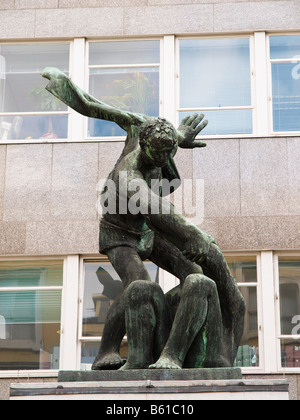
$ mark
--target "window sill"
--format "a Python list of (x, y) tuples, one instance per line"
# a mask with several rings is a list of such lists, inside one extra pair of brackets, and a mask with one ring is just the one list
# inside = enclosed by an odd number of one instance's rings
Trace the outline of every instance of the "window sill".
[(59, 370), (24, 370), (13, 371), (6, 370), (8, 371), (0, 371), (0, 379), (15, 379), (24, 378), (28, 379), (33, 378), (57, 378), (58, 376)]
[[(79, 143), (106, 143), (117, 142), (121, 143), (125, 142), (126, 138), (124, 137), (89, 137), (81, 140), (63, 139), (53, 139), (49, 140), (43, 139), (30, 140), (26, 139), (22, 140), (14, 140), (0, 141), (0, 145), (32, 144), (53, 144), (60, 143), (58, 144)], [(287, 132), (288, 133), (271, 133), (267, 135), (252, 134), (242, 135), (218, 135), (200, 136), (196, 138), (203, 141), (215, 140), (238, 139), (257, 139), (288, 138), (300, 138), (300, 132), (295, 132), (291, 133)]]

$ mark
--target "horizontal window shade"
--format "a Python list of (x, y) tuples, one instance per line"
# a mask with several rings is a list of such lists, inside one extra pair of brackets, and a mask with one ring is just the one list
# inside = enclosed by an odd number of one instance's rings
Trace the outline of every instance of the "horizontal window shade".
[(2, 287), (39, 287), (58, 286), (62, 286), (63, 282), (63, 261), (36, 261), (38, 262), (30, 261), (12, 261), (10, 262), (0, 262), (0, 291)]
[(270, 55), (271, 59), (287, 59), (300, 58), (300, 35), (292, 35), (290, 36), (270, 36)]
[(60, 323), (61, 305), (61, 291), (19, 291), (17, 292), (0, 292), (0, 313), (1, 323), (9, 324), (26, 323)]
[(55, 267), (62, 267), (63, 263), (63, 260), (42, 260), (38, 259), (40, 260), (26, 260), (18, 261), (14, 260), (6, 261), (0, 261), (0, 269), (11, 268), (31, 268), (50, 267), (48, 268)]
[(218, 40), (182, 40), (180, 43), (180, 108), (187, 108), (218, 107), (235, 106), (251, 106), (250, 52), (249, 39), (245, 38), (239, 39), (229, 39)]
[(112, 65), (158, 63), (160, 62), (160, 41), (156, 40), (151, 41), (145, 40), (147, 41), (126, 41), (100, 42), (95, 43), (91, 42), (89, 45), (89, 65)]

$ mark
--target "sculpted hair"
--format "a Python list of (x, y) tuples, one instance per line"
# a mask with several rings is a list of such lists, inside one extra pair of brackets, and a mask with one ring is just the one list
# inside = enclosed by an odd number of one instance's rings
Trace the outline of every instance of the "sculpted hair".
[(142, 149), (149, 147), (152, 149), (162, 149), (160, 150), (168, 149), (173, 150), (171, 149), (177, 148), (178, 144), (176, 132), (172, 124), (166, 120), (162, 118), (152, 118), (141, 125), (140, 132), (140, 145)]

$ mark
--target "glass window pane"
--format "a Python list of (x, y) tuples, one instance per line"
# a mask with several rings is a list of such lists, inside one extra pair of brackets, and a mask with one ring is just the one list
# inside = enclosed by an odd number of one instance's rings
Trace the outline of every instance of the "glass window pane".
[(47, 291), (27, 291), (5, 292), (0, 292), (0, 308), (1, 316), (5, 318), (7, 326), (15, 324), (21, 325), (25, 324), (46, 323), (53, 323), (60, 324), (60, 318), (61, 296), (61, 290), (51, 290)]
[(296, 335), (300, 333), (300, 328), (296, 328), (300, 323), (299, 318), (300, 320), (300, 258), (285, 258), (281, 257), (279, 260), (279, 276), (280, 298), (280, 312), (281, 330), (281, 334), (286, 335)]
[[(92, 69), (90, 73), (90, 91), (91, 95), (116, 108), (132, 112), (143, 113), (152, 116), (159, 116), (159, 67), (151, 67), (149, 68)], [(126, 133), (114, 123), (93, 119), (89, 119), (89, 136), (93, 137), (98, 136), (124, 136)]]
[(271, 59), (284, 59), (288, 58), (292, 59), (297, 57), (300, 58), (300, 38), (299, 34), (294, 36), (270, 36), (270, 55)]
[(297, 367), (298, 369), (300, 366), (300, 341), (298, 340), (293, 340), (283, 339), (285, 340), (281, 340), (281, 361), (282, 367), (291, 368)]
[[(107, 314), (110, 307), (115, 300), (123, 290), (123, 285), (119, 277), (109, 262), (88, 262), (85, 266), (84, 292), (82, 330), (82, 336), (98, 337), (102, 335), (103, 330)], [(154, 281), (158, 281), (158, 269), (153, 263), (145, 263), (146, 267), (153, 282)]]
[(238, 351), (235, 363), (237, 367), (252, 367), (259, 366), (259, 347), (258, 332), (257, 309), (257, 292), (256, 287), (241, 287), (240, 290), (245, 300), (246, 305), (246, 309), (244, 329), (243, 335)]
[(62, 286), (63, 282), (63, 262), (58, 260), (46, 261), (38, 260), (40, 261), (22, 261), (0, 262), (0, 292), (2, 287), (39, 287), (58, 286)]
[(89, 65), (111, 65), (134, 64), (139, 64), (160, 63), (160, 41), (128, 41), (120, 42), (106, 42), (94, 43), (92, 41), (89, 45)]
[(274, 131), (300, 131), (300, 63), (272, 63), (273, 102)]
[(257, 267), (256, 256), (246, 256), (240, 257), (230, 256), (226, 256), (226, 260), (229, 267), (234, 278), (236, 279), (237, 283), (257, 283)]
[(61, 303), (61, 291), (26, 291), (24, 292), (0, 292), (0, 316), (1, 320), (0, 335), (0, 370), (49, 369), (59, 369), (60, 327)]
[[(252, 110), (243, 110), (223, 111), (204, 111), (205, 117), (208, 121), (208, 124), (202, 132), (201, 130), (201, 135), (223, 135), (246, 134), (251, 134), (253, 125), (252, 122)], [(180, 121), (186, 116), (191, 114), (191, 112), (180, 112)]]
[(21, 115), (19, 116), (6, 116), (0, 117), (0, 141), (26, 139), (28, 140), (33, 139), (54, 139), (58, 138), (65, 139), (68, 135), (68, 115), (45, 115), (27, 116)]
[[(12, 290), (16, 287), (39, 287), (62, 286), (63, 280), (63, 261), (43, 261), (13, 261), (0, 263), (0, 370), (59, 369), (59, 360), (62, 290)], [(2, 287), (13, 288), (9, 291), (3, 291)]]
[(216, 107), (235, 106), (251, 106), (251, 100), (250, 55), (249, 42), (249, 38), (233, 39), (230, 38), (226, 39), (210, 39), (184, 40), (180, 41), (180, 108), (187, 108)]
[(45, 67), (50, 66), (57, 67), (68, 74), (69, 70), (69, 44), (30, 44), (26, 45), (4, 45), (0, 46), (1, 65), (0, 79), (1, 77), (0, 106), (0, 112), (14, 112), (53, 111), (65, 110), (68, 108), (64, 104), (44, 89), (48, 82), (40, 74)]
[(236, 366), (243, 367), (259, 366), (259, 350), (258, 327), (257, 302), (257, 286), (246, 286), (247, 283), (257, 283), (257, 263), (256, 256), (226, 256), (226, 260), (233, 276), (239, 284), (245, 284), (245, 286), (240, 286), (239, 288), (244, 298), (246, 306), (246, 310), (243, 335), (237, 355), (236, 362)]

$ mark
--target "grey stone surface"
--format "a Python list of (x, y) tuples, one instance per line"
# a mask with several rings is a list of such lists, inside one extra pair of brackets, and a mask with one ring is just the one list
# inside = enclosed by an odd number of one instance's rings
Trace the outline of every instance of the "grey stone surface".
[(237, 217), (213, 219), (217, 225), (215, 236), (221, 248), (228, 251), (247, 250), (263, 250), (267, 249), (286, 250), (299, 249), (300, 245), (300, 216), (279, 216), (275, 217)]
[(114, 381), (139, 381), (148, 380), (161, 381), (206, 380), (242, 379), (241, 369), (237, 368), (214, 368), (210, 369), (184, 369), (180, 370), (174, 369), (145, 369), (121, 371), (116, 370), (112, 371), (107, 370), (97, 371), (60, 371), (58, 377), (58, 382), (65, 382)]
[(185, 149), (179, 149), (179, 150), (175, 157), (175, 162), (180, 175), (182, 180), (187, 179), (193, 179), (194, 176), (193, 171), (193, 150)]
[(148, 0), (59, 0), (59, 7), (62, 8), (72, 8), (93, 7), (91, 8), (100, 7), (116, 7), (139, 6), (147, 6), (148, 4)]
[(50, 220), (51, 201), (50, 197), (51, 185), (52, 145), (42, 144), (32, 145), (11, 145), (7, 146), (6, 176), (5, 185), (4, 204), (3, 221)]
[(285, 29), (287, 30), (298, 29), (300, 24), (300, 5), (298, 0), (275, 1), (264, 2), (258, 1), (232, 2), (217, 4), (214, 7), (214, 32), (227, 32), (257, 30), (274, 30)]
[(289, 214), (294, 215), (300, 215), (300, 162), (300, 138), (288, 138), (287, 141), (288, 165), (288, 172), (289, 180), (288, 178), (289, 196), (289, 200), (288, 204), (289, 206)]
[(240, 215), (240, 176), (239, 153), (239, 139), (235, 140), (211, 140), (207, 141), (207, 147), (203, 149), (194, 150), (194, 179), (204, 179), (204, 211), (205, 217), (221, 217), (236, 216)]
[(69, 37), (139, 35), (181, 34), (214, 32), (219, 33), (223, 32), (230, 33), (266, 30), (299, 30), (300, 18), (300, 5), (298, 0), (172, 0), (48, 0), (26, 0), (6, 1), (0, 0), (0, 18), (7, 23), (0, 28), (0, 37), (4, 39), (12, 39), (61, 37), (65, 39)]
[[(0, 400), (8, 400), (10, 395), (10, 387), (11, 383), (16, 381), (17, 380), (10, 378), (11, 379), (6, 378), (8, 379), (0, 379)], [(31, 379), (36, 383), (43, 383), (54, 382), (56, 378), (50, 378), (44, 377), (46, 378), (37, 378)], [(24, 378), (20, 377), (18, 379), (18, 383), (28, 383), (28, 378)]]
[(244, 380), (240, 379), (238, 380), (218, 380), (166, 381), (155, 381), (149, 380), (145, 381), (117, 382), (113, 381), (103, 382), (60, 382), (48, 384), (36, 384), (32, 383), (24, 384), (12, 383), (10, 390), (10, 399), (40, 399), (44, 398), (57, 399), (114, 399), (119, 398), (126, 399), (126, 394), (131, 399), (137, 399), (150, 400), (154, 399), (179, 400), (183, 398), (187, 400), (194, 399), (200, 400), (202, 399), (251, 400), (255, 399), (264, 400), (289, 400), (289, 381), (284, 379), (280, 380)]
[(2, 220), (3, 211), (4, 201), (5, 178), (6, 160), (6, 146), (1, 146), (0, 144), (0, 220)]
[(40, 9), (38, 8), (47, 9), (58, 8), (59, 4), (59, 0), (15, 0), (15, 8), (18, 9)]
[(10, 9), (14, 9), (15, 3), (15, 1), (13, 0), (0, 0), (0, 10)]
[(117, 161), (121, 154), (125, 144), (125, 142), (101, 142), (99, 145), (99, 158), (98, 177), (98, 181), (101, 180), (106, 179), (108, 175), (113, 169)]
[(213, 5), (202, 4), (200, 5), (179, 5), (154, 7), (129, 7), (124, 9), (124, 35), (140, 35), (161, 34), (188, 33), (194, 33), (213, 32)]
[(52, 186), (51, 190), (52, 202), (52, 218), (59, 220), (78, 220), (80, 219), (89, 220), (97, 218), (96, 202), (97, 198), (96, 186), (98, 166), (98, 143), (80, 143), (76, 144), (53, 144)]
[(25, 254), (26, 238), (26, 224), (21, 222), (0, 222), (0, 255), (21, 255)]
[(241, 216), (276, 216), (288, 214), (289, 191), (288, 187), (288, 177), (287, 154), (286, 139), (282, 138), (264, 139), (243, 139), (240, 143), (241, 192)]
[(35, 10), (0, 10), (0, 22), (2, 22), (0, 26), (0, 38), (5, 39), (18, 39), (35, 38)]
[(85, 37), (118, 36), (123, 35), (123, 8), (107, 8), (86, 8), (64, 9), (40, 9), (36, 10), (35, 37), (39, 38), (60, 37)]
[(84, 253), (91, 254), (95, 254), (99, 253), (98, 236), (99, 238), (99, 225), (98, 221), (83, 220), (81, 221), (59, 221), (37, 222), (31, 222), (27, 223), (26, 238), (26, 254), (31, 255), (49, 255), (72, 254), (79, 254)]

